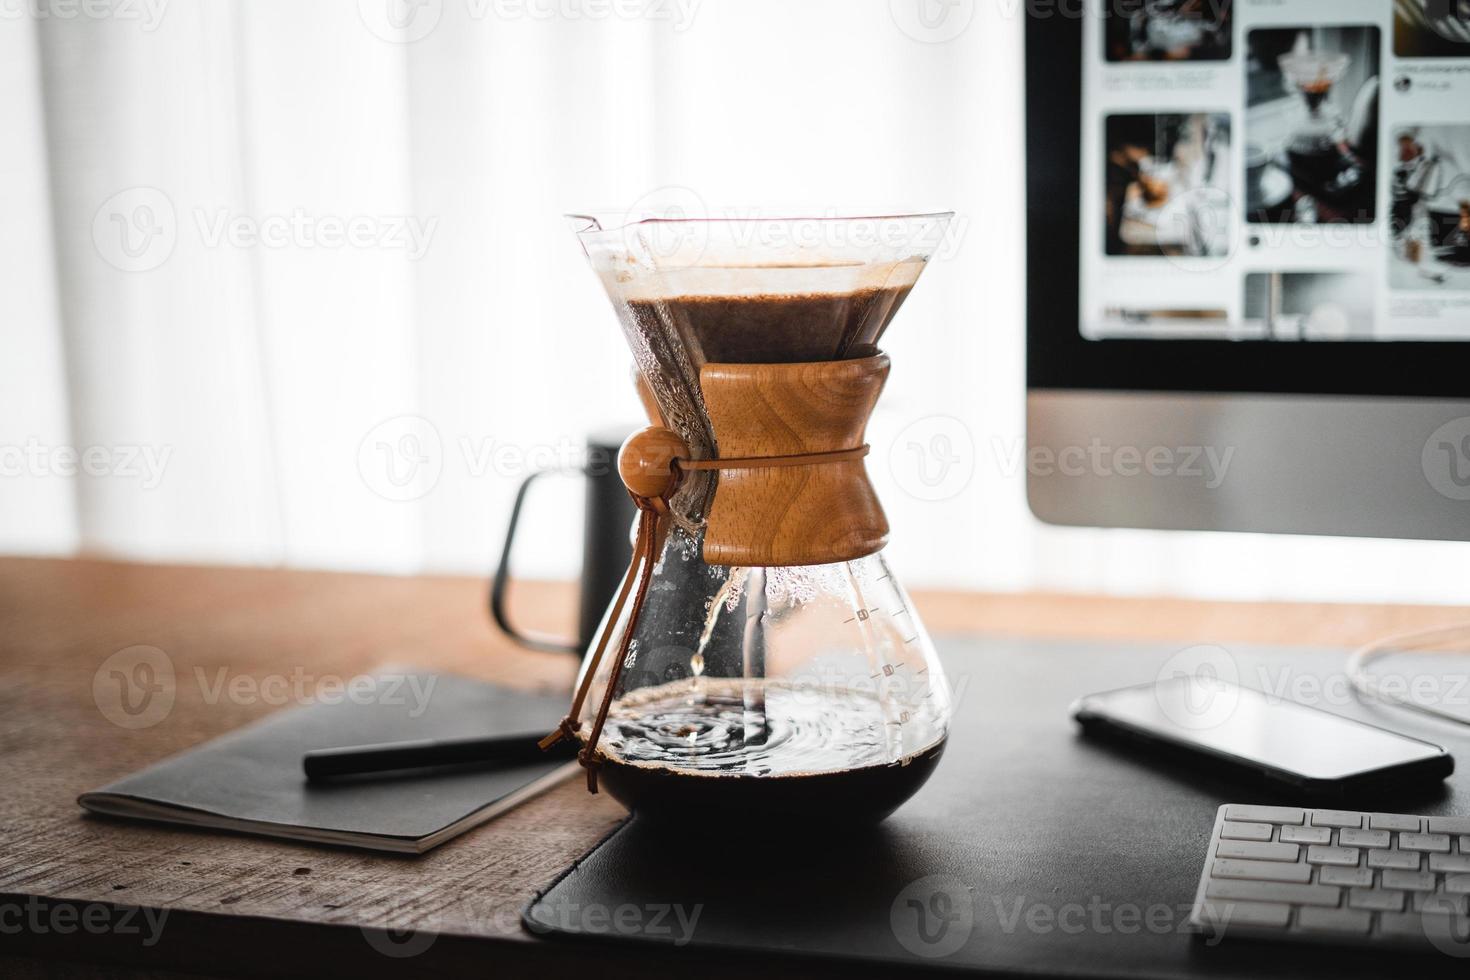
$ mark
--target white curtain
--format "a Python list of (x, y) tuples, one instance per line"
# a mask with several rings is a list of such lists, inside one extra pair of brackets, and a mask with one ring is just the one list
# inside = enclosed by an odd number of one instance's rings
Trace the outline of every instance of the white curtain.
[[(894, 525), (893, 560), (910, 584), (1279, 597), (1470, 600), (1463, 545), (1048, 529), (1029, 516), (1014, 456), (1023, 430), (1021, 21), (1016, 3), (969, 0), (921, 8), (922, 0), (265, 0), (0, 0), (1, 262), (6, 312), (0, 342), (0, 549), (10, 552), (401, 571), (484, 572), (499, 545), (511, 493), (528, 468), (571, 457), (589, 429), (639, 418), (617, 324), (559, 214), (671, 198), (718, 214), (724, 206), (949, 207), (961, 212), (959, 247), (933, 264), (885, 341), (896, 367), (871, 431), (873, 473)], [(567, 479), (534, 502), (518, 560), (526, 575), (570, 575), (576, 568), (579, 487)], [(971, 479), (934, 501), (889, 451), (903, 432), (947, 436)]]

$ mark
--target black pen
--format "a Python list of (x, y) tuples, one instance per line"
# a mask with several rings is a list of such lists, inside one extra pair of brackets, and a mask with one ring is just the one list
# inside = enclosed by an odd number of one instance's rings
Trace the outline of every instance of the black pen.
[(467, 738), (433, 739), (339, 747), (310, 750), (303, 756), (303, 769), (308, 780), (318, 781), (335, 777), (459, 765), (495, 763), (505, 765), (573, 757), (579, 745), (574, 739), (562, 739), (547, 751), (540, 750), (538, 742), (546, 732)]

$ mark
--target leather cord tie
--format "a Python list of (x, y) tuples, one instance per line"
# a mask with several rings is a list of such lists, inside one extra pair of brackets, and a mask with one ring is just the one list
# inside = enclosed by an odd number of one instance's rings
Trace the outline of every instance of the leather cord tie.
[[(677, 456), (668, 457), (669, 481), (659, 495), (644, 495), (628, 490), (639, 513), (632, 558), (602, 631), (586, 665), (569, 711), (555, 730), (538, 742), (544, 751), (564, 739), (578, 736), (580, 729), (578, 718), (630, 595), (633, 601), (608, 674), (600, 706), (577, 759), (586, 771), (589, 792), (597, 793), (597, 771), (601, 761), (597, 750), (623, 669), (629, 665), (631, 644), (648, 594), (653, 571), (667, 536), (671, 516), (669, 501), (682, 481), (684, 472), (769, 468), (842, 462), (864, 458), (871, 448), (867, 445), (835, 451), (764, 457), (719, 458), (695, 460)], [(620, 453), (619, 463), (625, 483), (629, 482)], [(634, 437), (624, 446), (624, 454), (633, 443)]]
[(699, 460), (676, 458), (673, 462), (676, 470), (687, 471), (714, 471), (730, 469), (755, 469), (843, 462), (862, 459), (870, 453), (870, 445), (864, 445), (842, 450), (774, 456), (717, 458)]

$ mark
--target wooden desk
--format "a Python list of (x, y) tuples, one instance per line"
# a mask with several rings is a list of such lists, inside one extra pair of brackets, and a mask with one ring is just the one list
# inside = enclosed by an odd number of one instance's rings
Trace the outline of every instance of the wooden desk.
[[(77, 794), (277, 709), (262, 698), (209, 698), (220, 677), (351, 677), (386, 664), (413, 664), (529, 686), (569, 685), (576, 665), (568, 658), (523, 652), (488, 625), (481, 580), (135, 565), (89, 561), (0, 559), (0, 904), (0, 973), (12, 976), (71, 975), (55, 958), (150, 967), (190, 974), (448, 973), (630, 976), (669, 962), (660, 950), (618, 949), (611, 953), (538, 941), (521, 931), (518, 913), (529, 898), (618, 823), (622, 810), (574, 780), (422, 858), (409, 859), (85, 817), (74, 802)], [(931, 630), (1173, 641), (1352, 645), (1391, 632), (1470, 618), (1470, 610), (1428, 607), (1239, 604), (1065, 596), (928, 593), (915, 597)], [(128, 731), (107, 721), (92, 697), (93, 675), (110, 653), (140, 643), (166, 650), (178, 677), (176, 701), (168, 716), (152, 727)], [(117, 922), (127, 906), (169, 911), (159, 942), (145, 949), (142, 936), (107, 927), (66, 931), (65, 905)], [(567, 585), (529, 584), (514, 597), (530, 626), (567, 629), (572, 617), (572, 591)], [(381, 953), (382, 928), (415, 930), (430, 947), (412, 960)], [(750, 970), (728, 962), (700, 964), (707, 976), (748, 976)], [(17, 936), (12, 924), (22, 915), (39, 916), (43, 930)]]

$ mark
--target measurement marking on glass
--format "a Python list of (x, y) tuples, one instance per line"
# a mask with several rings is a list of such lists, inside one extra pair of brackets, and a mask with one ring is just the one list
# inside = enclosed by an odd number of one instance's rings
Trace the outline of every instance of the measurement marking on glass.
[(869, 678), (877, 678), (880, 676), (892, 676), (897, 668), (895, 665), (886, 663), (882, 665), (882, 669), (877, 673), (871, 674)]
[(865, 622), (871, 618), (871, 614), (879, 611), (879, 607), (873, 607), (869, 609), (864, 609), (860, 608), (856, 611), (856, 615), (844, 621), (844, 624), (856, 621)]

